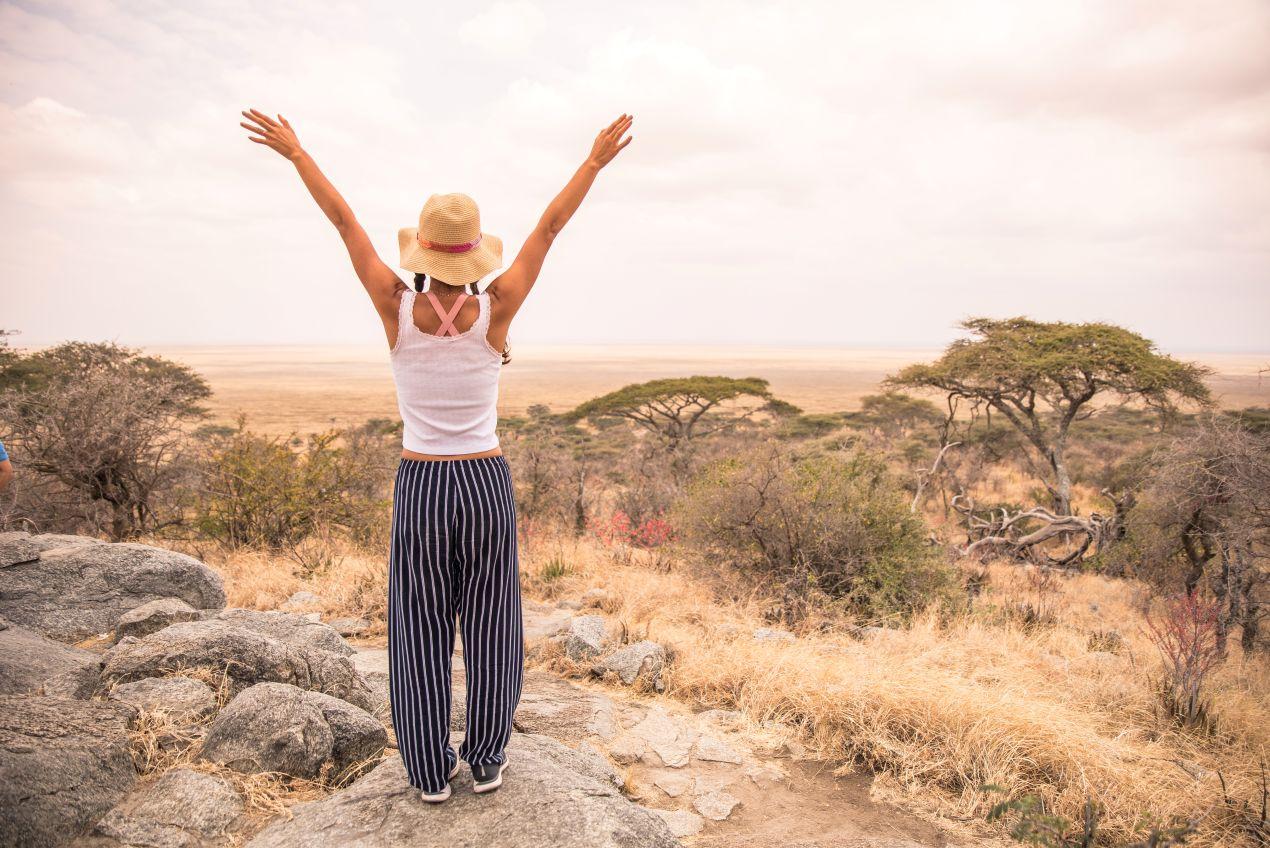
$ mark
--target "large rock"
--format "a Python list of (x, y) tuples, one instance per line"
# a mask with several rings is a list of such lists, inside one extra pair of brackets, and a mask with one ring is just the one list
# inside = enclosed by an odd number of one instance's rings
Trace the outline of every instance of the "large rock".
[(299, 614), (279, 611), (260, 611), (234, 608), (223, 610), (215, 618), (267, 635), (294, 646), (315, 648), (349, 656), (356, 652), (334, 628), (319, 621), (315, 621)]
[(314, 778), (329, 764), (331, 776), (343, 774), (351, 767), (378, 756), (386, 745), (387, 735), (382, 724), (367, 712), (339, 699), (280, 683), (261, 683), (244, 691), (220, 711), (212, 723), (199, 756), (245, 773), (278, 772), (299, 777)]
[(110, 544), (102, 540), (87, 536), (67, 534), (46, 533), (31, 536), (29, 540), (38, 547), (41, 552), (58, 548), (77, 546), (100, 545)]
[(119, 704), (39, 696), (2, 696), (0, 704), (0, 845), (37, 847), (61, 845), (84, 832), (127, 793), (137, 777), (129, 750), (128, 731), (136, 711)]
[(221, 577), (201, 562), (189, 556), (141, 544), (65, 544), (42, 551), (38, 559), (5, 567), (0, 585), (0, 615), (62, 641), (72, 641), (111, 631), (122, 614), (147, 602), (174, 596), (199, 609), (222, 609), (226, 603)]
[(95, 832), (127, 846), (144, 846), (148, 848), (201, 848), (225, 843), (221, 838), (245, 809), (237, 791), (225, 779), (186, 768), (177, 768), (168, 772), (152, 785), (134, 792), (122, 803), (107, 813), (96, 826)]
[(163, 678), (147, 678), (130, 683), (117, 684), (111, 691), (109, 698), (147, 712), (162, 712), (177, 720), (196, 721), (213, 713), (217, 704), (216, 693), (205, 682), (188, 677), (174, 676)]
[(97, 687), (101, 663), (100, 657), (94, 653), (53, 641), (37, 633), (0, 619), (0, 694), (7, 695), (29, 694), (43, 694), (85, 699), (91, 696)]
[(159, 676), (183, 668), (204, 667), (225, 672), (236, 692), (260, 682), (288, 683), (303, 689), (318, 691), (350, 702), (364, 709), (375, 709), (375, 697), (347, 657), (324, 650), (294, 645), (260, 632), (219, 619), (175, 624), (136, 642), (118, 645), (106, 654), (103, 681), (126, 682)]
[(120, 617), (115, 627), (116, 640), (130, 636), (141, 638), (178, 622), (199, 620), (203, 617), (200, 612), (179, 598), (164, 598), (149, 602), (129, 611)]
[(293, 808), (294, 819), (273, 824), (248, 844), (248, 848), (481, 848), (675, 848), (680, 845), (661, 817), (621, 796), (610, 769), (596, 754), (573, 750), (547, 737), (514, 733), (508, 746), (509, 769), (498, 792), (477, 795), (471, 791), (471, 773), (463, 768), (454, 782), (454, 794), (443, 804), (425, 804), (408, 784), (400, 758), (394, 756), (347, 789), (321, 800)]
[(24, 532), (6, 532), (0, 534), (0, 568), (33, 561), (38, 559), (42, 547), (31, 541), (30, 535)]

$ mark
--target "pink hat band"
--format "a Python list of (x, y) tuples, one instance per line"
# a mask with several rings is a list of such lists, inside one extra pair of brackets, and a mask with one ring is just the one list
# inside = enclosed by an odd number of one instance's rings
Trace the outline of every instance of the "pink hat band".
[(469, 242), (457, 244), (444, 244), (430, 241), (417, 234), (416, 237), (418, 244), (424, 249), (433, 250), (450, 253), (462, 253), (470, 251), (479, 245), (482, 239), (481, 234), (474, 240)]

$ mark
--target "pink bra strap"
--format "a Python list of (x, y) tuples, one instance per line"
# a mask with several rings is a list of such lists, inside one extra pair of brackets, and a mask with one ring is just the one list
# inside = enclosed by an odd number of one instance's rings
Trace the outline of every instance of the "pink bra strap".
[(434, 294), (429, 289), (425, 294), (440, 319), (440, 326), (434, 335), (441, 336), (449, 335), (456, 336), (461, 335), (453, 323), (468, 296), (466, 293), (459, 293), (451, 312), (447, 314)]

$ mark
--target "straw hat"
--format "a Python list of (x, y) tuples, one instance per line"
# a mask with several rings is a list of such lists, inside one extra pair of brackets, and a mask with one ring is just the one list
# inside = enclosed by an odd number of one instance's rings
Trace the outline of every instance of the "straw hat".
[(400, 268), (416, 273), (422, 273), (448, 284), (460, 286), (475, 282), (502, 265), (502, 242), (498, 237), (481, 232), (478, 207), (472, 198), (460, 193), (430, 196), (420, 212), (418, 228), (399, 229)]

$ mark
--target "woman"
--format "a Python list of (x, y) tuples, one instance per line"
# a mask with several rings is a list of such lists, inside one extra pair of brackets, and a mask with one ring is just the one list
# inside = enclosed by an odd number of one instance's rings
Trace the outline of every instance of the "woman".
[[(480, 293), (475, 283), (501, 266), (501, 239), (481, 232), (478, 206), (464, 194), (432, 195), (424, 205), (417, 227), (399, 230), (400, 266), (414, 274), (415, 291), (381, 260), (348, 205), (301, 146), (288, 120), (252, 109), (243, 113), (250, 140), (268, 146), (291, 161), (317, 204), (340, 233), (356, 271), (384, 325), (404, 428), (402, 458), (395, 478), (388, 607), (391, 705), (394, 730), (409, 779), (426, 802), (445, 801), (460, 758), (470, 764), (476, 793), (498, 789), (507, 766), (506, 746), (521, 691), (524, 654), (513, 487), (495, 430), (498, 376), (506, 358), (509, 327), (537, 278), (554, 239), (579, 206), (599, 172), (629, 143), (633, 117), (624, 114), (599, 133), (589, 156), (549, 206), (508, 269)], [(462, 632), (467, 691), (467, 729), (457, 753), (449, 743), (451, 661), (457, 616)]]

